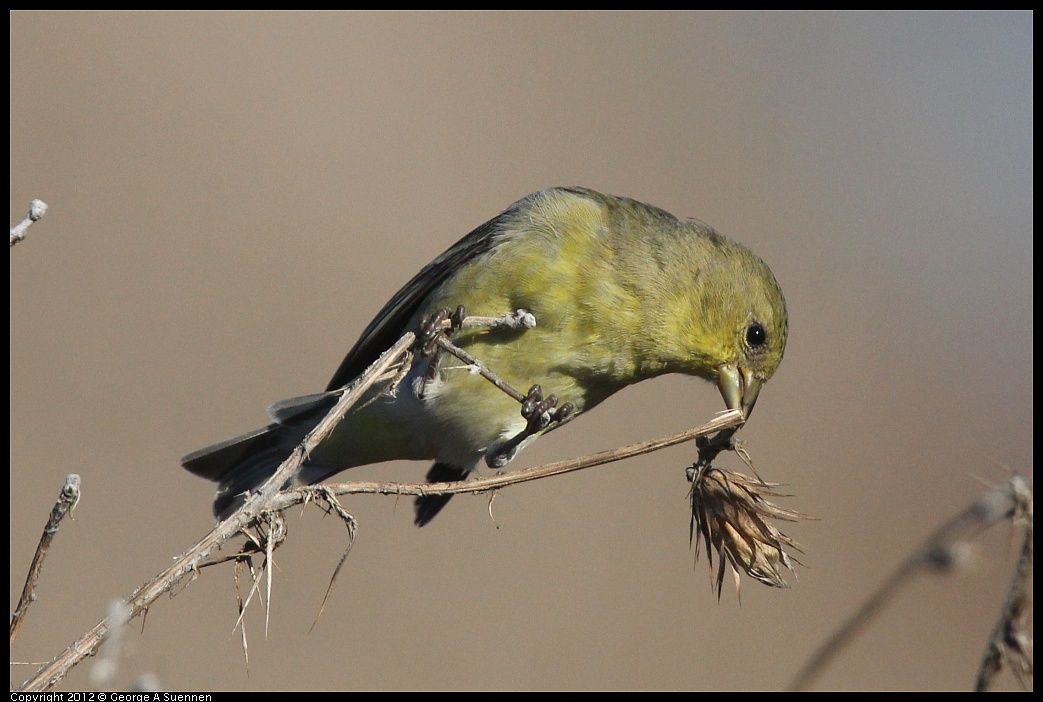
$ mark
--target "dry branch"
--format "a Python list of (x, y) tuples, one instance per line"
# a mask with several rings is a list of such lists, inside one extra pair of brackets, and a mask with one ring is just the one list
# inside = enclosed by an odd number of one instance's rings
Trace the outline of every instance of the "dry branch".
[(393, 368), (403, 356), (411, 357), (417, 335), (409, 331), (349, 386), (342, 390), (338, 402), (270, 478), (257, 490), (249, 495), (243, 505), (196, 544), (175, 560), (174, 564), (137, 589), (127, 600), (127, 616), (118, 621), (108, 618), (101, 621), (23, 683), (18, 691), (40, 691), (52, 688), (76, 665), (94, 652), (103, 643), (110, 628), (139, 616), (163, 594), (171, 590), (187, 575), (194, 575), (214, 551), (255, 523), (264, 515), (329, 494), (370, 493), (406, 495), (479, 493), (510, 485), (578, 470), (649, 452), (739, 426), (743, 423), (742, 413), (736, 410), (723, 413), (704, 426), (671, 436), (581, 458), (477, 480), (426, 484), (361, 482), (327, 486), (282, 488), (296, 472), (311, 450), (324, 440), (350, 409), (373, 384), (380, 381), (392, 383), (404, 376), (402, 370)]
[(35, 590), (46, 555), (62, 521), (76, 505), (80, 497), (80, 475), (70, 473), (66, 478), (65, 482), (42, 533), (27, 576), (20, 599), (11, 619), (10, 630), (10, 647), (13, 647), (25, 616), (29, 607), (36, 599)]
[[(940, 527), (889, 576), (865, 601), (860, 608), (825, 641), (791, 683), (790, 690), (806, 690), (844, 648), (854, 640), (904, 585), (921, 572), (948, 570), (960, 562), (960, 555), (965, 549), (966, 543), (994, 525), (1012, 519), (1026, 525), (1025, 544), (1004, 612), (989, 642), (977, 683), (978, 689), (984, 689), (998, 670), (1001, 660), (1016, 659), (1015, 670), (1024, 667), (1026, 673), (1031, 674), (1031, 665), (1024, 647), (1016, 642), (1024, 632), (1012, 618), (1025, 609), (1010, 603), (1025, 601), (1015, 593), (1024, 588), (1022, 573), (1031, 571), (1031, 528), (1032, 500), (1031, 489), (1021, 477), (1015, 476), (1003, 484), (982, 494), (967, 508)], [(1009, 637), (1007, 632), (1018, 629), (1019, 636)], [(1004, 640), (1013, 638), (1012, 646)], [(995, 656), (989, 655), (996, 648)]]

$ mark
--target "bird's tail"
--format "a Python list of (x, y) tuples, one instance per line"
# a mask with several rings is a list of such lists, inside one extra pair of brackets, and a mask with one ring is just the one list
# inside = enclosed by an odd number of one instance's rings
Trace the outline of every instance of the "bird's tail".
[[(247, 492), (258, 487), (274, 474), (280, 465), (303, 440), (306, 435), (337, 400), (332, 392), (281, 401), (268, 410), (275, 422), (263, 428), (201, 449), (184, 456), (181, 461), (183, 467), (194, 474), (217, 483), (218, 488), (213, 505), (213, 512), (218, 519), (224, 519), (242, 504)], [(308, 465), (304, 476), (294, 476), (308, 483), (319, 482), (337, 471)]]
[(304, 435), (286, 426), (275, 423), (246, 434), (196, 451), (183, 457), (181, 461), (183, 467), (194, 474), (218, 483), (218, 488), (213, 505), (213, 512), (218, 519), (224, 519), (242, 504), (248, 491), (257, 488), (273, 475), (280, 465), (300, 442)]
[[(274, 422), (260, 429), (192, 452), (181, 459), (182, 466), (194, 474), (219, 484), (213, 505), (213, 512), (218, 519), (224, 519), (242, 505), (248, 492), (259, 487), (268, 480), (336, 401), (336, 391), (281, 401), (268, 409)], [(415, 500), (415, 525), (423, 526), (432, 520), (450, 500), (451, 495), (421, 495)], [(340, 471), (344, 466), (332, 468), (306, 461), (287, 484), (312, 484), (320, 482)], [(471, 469), (437, 461), (426, 475), (427, 482), (448, 482), (465, 479)]]

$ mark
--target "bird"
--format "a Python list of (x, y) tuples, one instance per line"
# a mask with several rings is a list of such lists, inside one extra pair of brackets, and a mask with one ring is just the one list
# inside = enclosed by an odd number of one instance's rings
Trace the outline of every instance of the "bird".
[[(432, 460), (427, 482), (463, 481), (483, 462), (501, 468), (541, 434), (562, 427), (629, 385), (668, 373), (692, 376), (715, 383), (728, 409), (740, 409), (748, 419), (763, 385), (774, 375), (782, 360), (788, 336), (788, 317), (784, 296), (770, 268), (749, 249), (698, 220), (678, 218), (658, 207), (580, 187), (555, 187), (529, 194), (468, 234), (411, 278), (372, 319), (322, 392), (277, 402), (269, 408), (270, 425), (183, 456), (184, 469), (219, 484), (212, 511), (221, 520), (242, 504), (247, 494), (267, 480), (336, 402), (340, 392), (407, 331), (414, 331), (436, 311), (461, 307), (470, 315), (500, 316), (518, 310), (536, 319), (534, 328), (465, 327), (452, 332), (452, 341), (515, 388), (533, 388), (526, 398), (554, 420), (533, 426), (520, 410), (519, 402), (473, 371), (473, 366), (441, 353), (413, 364), (394, 392), (376, 385), (310, 454), (287, 485), (317, 484), (350, 467), (394, 460)], [(427, 525), (450, 500), (449, 494), (416, 497), (414, 523)]]

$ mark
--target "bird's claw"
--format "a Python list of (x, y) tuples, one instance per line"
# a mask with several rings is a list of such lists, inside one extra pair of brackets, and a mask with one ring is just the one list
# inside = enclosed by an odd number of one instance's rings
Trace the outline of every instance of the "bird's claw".
[(444, 322), (449, 319), (450, 313), (449, 308), (442, 308), (424, 317), (421, 321), (416, 343), (422, 357), (428, 357), (436, 353), (436, 341), (443, 333)]
[(557, 407), (558, 398), (553, 393), (544, 399), (540, 385), (534, 385), (522, 400), (521, 415), (527, 422), (525, 428), (512, 438), (498, 445), (494, 446), (494, 450), (487, 453), (486, 462), (491, 468), (501, 468), (511, 461), (524, 441), (530, 437), (546, 429), (552, 424), (565, 421), (575, 413), (575, 405), (569, 401)]
[[(459, 330), (463, 325), (463, 321), (467, 315), (464, 305), (459, 305), (452, 313), (449, 308), (442, 308), (424, 317), (420, 323), (415, 344), (416, 352), (423, 358), (431, 358), (424, 376), (424, 386), (432, 382), (437, 378), (440, 352), (438, 342), (439, 338)], [(449, 323), (448, 329), (444, 324), (448, 319)]]

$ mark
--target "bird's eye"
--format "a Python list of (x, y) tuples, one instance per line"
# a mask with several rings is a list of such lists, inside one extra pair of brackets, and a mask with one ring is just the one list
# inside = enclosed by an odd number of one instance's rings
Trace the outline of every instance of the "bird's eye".
[(767, 333), (763, 325), (758, 322), (753, 322), (748, 327), (746, 331), (746, 341), (749, 347), (756, 348), (760, 347), (766, 343), (767, 337)]

